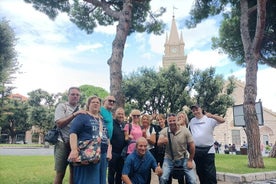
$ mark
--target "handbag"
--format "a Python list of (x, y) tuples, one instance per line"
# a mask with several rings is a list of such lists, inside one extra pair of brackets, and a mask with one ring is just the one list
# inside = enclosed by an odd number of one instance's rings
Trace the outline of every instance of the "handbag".
[[(78, 142), (79, 156), (74, 161), (74, 162), (69, 158), (68, 157), (68, 162), (72, 164), (74, 166), (85, 165), (92, 164), (96, 164), (100, 161), (101, 155), (101, 140), (97, 138)], [(103, 127), (102, 122), (100, 119), (99, 122), (100, 126), (100, 130), (99, 134), (101, 135), (103, 131)]]
[[(185, 174), (183, 165), (176, 165), (174, 164), (171, 174), (172, 178), (175, 179), (181, 179), (183, 178)], [(169, 147), (172, 159), (172, 161), (174, 161), (174, 157), (172, 149), (172, 145), (170, 137), (169, 128), (167, 128), (168, 137), (169, 143)]]
[(75, 166), (82, 165), (87, 165), (92, 163), (95, 164), (99, 162), (101, 157), (101, 143), (96, 139), (91, 139), (93, 140), (79, 141), (78, 145), (79, 151), (79, 155), (77, 159), (73, 162), (69, 159), (67, 160)]

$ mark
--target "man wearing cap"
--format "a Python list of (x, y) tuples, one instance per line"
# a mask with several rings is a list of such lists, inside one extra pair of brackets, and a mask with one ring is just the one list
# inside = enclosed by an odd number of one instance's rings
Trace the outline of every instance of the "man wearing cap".
[[(160, 133), (158, 141), (158, 146), (166, 145), (163, 166), (162, 165), (163, 173), (160, 179), (160, 184), (167, 184), (171, 173), (174, 166), (183, 166), (185, 174), (186, 184), (196, 184), (196, 175), (193, 169), (193, 159), (195, 151), (195, 146), (193, 141), (192, 136), (188, 129), (186, 127), (178, 126), (176, 114), (170, 114), (167, 116), (167, 120), (169, 127), (163, 128)], [(187, 152), (187, 146), (189, 149), (190, 153)], [(169, 136), (170, 138), (171, 141), (169, 141)], [(169, 148), (171, 144), (171, 149)]]
[(191, 132), (196, 146), (195, 156), (194, 160), (196, 164), (196, 170), (201, 184), (217, 184), (216, 176), (215, 159), (215, 154), (213, 133), (215, 127), (221, 123), (223, 123), (226, 121), (221, 116), (210, 114), (212, 113), (204, 112), (203, 109), (197, 104), (190, 107), (194, 116), (191, 120), (189, 126)]

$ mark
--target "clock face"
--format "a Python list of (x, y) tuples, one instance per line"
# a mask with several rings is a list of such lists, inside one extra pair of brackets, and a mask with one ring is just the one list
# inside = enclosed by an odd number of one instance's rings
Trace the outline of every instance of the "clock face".
[(177, 48), (176, 47), (172, 47), (171, 50), (172, 53), (176, 53), (177, 52)]

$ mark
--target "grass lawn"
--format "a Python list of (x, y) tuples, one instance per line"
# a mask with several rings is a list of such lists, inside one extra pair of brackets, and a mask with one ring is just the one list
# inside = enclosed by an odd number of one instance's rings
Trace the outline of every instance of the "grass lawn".
[[(0, 159), (0, 183), (3, 184), (52, 184), (54, 179), (55, 174), (54, 167), (54, 163), (53, 156), (2, 156), (1, 154)], [(65, 178), (64, 183), (68, 183), (68, 175), (66, 175)]]
[[(54, 168), (54, 163), (53, 156), (6, 156), (0, 155), (0, 183), (3, 184), (52, 184), (55, 173)], [(264, 157), (265, 169), (256, 169), (248, 168), (247, 165), (248, 160), (247, 156), (241, 155), (230, 155), (216, 154), (216, 161), (217, 171), (220, 172), (235, 173), (239, 174), (259, 172), (270, 171), (276, 171), (276, 159)], [(68, 172), (65, 178), (64, 183), (68, 183)]]
[(276, 171), (276, 158), (264, 157), (263, 158), (265, 168), (248, 168), (248, 160), (247, 155), (232, 155), (216, 154), (216, 168), (218, 172), (234, 173), (239, 174), (254, 173), (259, 172), (272, 171)]

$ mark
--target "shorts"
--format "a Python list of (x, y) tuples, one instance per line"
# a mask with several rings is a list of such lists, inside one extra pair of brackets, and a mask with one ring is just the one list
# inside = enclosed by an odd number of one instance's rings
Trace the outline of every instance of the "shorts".
[(70, 144), (68, 143), (66, 143), (59, 141), (55, 144), (54, 151), (55, 166), (55, 170), (58, 172), (65, 172), (66, 170), (67, 164), (68, 166), (68, 162), (67, 160), (71, 150), (70, 148)]

